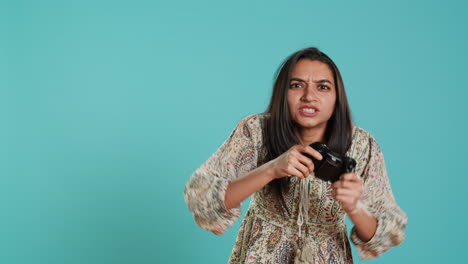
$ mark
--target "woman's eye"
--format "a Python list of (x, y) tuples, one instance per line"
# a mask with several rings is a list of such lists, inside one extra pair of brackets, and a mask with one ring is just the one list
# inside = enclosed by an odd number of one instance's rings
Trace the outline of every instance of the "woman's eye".
[(300, 88), (301, 86), (301, 84), (297, 83), (292, 83), (294, 84), (290, 84), (290, 88)]
[(320, 85), (319, 88), (322, 89), (323, 88), (327, 90), (330, 89), (328, 86), (324, 85)]

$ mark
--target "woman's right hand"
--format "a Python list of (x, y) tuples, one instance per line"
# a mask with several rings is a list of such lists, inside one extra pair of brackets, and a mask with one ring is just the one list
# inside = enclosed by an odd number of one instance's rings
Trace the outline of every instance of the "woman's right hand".
[(312, 159), (304, 155), (303, 152), (308, 154), (316, 159), (320, 160), (324, 157), (316, 150), (309, 146), (299, 145), (295, 145), (275, 159), (271, 161), (271, 165), (273, 170), (274, 179), (290, 176), (296, 176), (300, 178), (306, 178), (310, 173), (314, 171), (314, 165)]

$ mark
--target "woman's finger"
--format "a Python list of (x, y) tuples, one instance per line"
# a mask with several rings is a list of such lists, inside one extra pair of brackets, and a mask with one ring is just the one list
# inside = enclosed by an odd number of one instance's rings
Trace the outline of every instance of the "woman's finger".
[(356, 172), (351, 172), (353, 173), (345, 173), (349, 176), (344, 176), (345, 180), (353, 182), (362, 184), (363, 183), (363, 179), (359, 176), (358, 176)]
[(314, 166), (313, 161), (309, 158), (305, 156), (301, 153), (300, 154), (296, 156), (297, 160), (303, 164), (308, 168), (309, 172), (315, 171), (314, 170)]
[(340, 180), (347, 181), (355, 181), (359, 178), (357, 176), (354, 172), (349, 172), (351, 173), (345, 173), (341, 175)]
[(312, 157), (313, 157), (318, 160), (322, 160), (323, 158), (323, 156), (316, 150), (309, 146), (297, 145), (298, 147), (297, 146), (298, 151), (302, 153), (307, 154)]
[[(341, 179), (337, 181), (332, 184), (332, 188), (344, 188), (344, 185), (346, 181), (342, 179)], [(348, 180), (347, 182), (349, 182)]]
[(359, 197), (359, 193), (355, 190), (339, 188), (338, 189), (334, 189), (334, 192), (333, 192), (335, 196), (341, 196), (348, 197), (352, 198)]
[(292, 161), (291, 162), (290, 164), (296, 168), (298, 170), (302, 172), (303, 176), (304, 177), (306, 177), (310, 174), (309, 169), (309, 168), (300, 162), (297, 159)]
[(288, 171), (289, 175), (287, 176), (295, 176), (301, 178), (305, 178), (303, 173), (301, 171), (294, 167), (291, 167)]
[(360, 189), (361, 185), (359, 182), (353, 181), (341, 181), (341, 185), (337, 188), (350, 189), (356, 189), (354, 190)]

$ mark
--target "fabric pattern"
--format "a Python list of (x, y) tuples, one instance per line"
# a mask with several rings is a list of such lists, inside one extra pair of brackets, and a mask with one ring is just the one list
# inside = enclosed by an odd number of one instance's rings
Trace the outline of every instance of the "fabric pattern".
[[(276, 192), (267, 185), (252, 195), (250, 205), (242, 222), (228, 263), (353, 263), (345, 222), (345, 214), (339, 202), (333, 199), (331, 184), (318, 179), (312, 172), (308, 178), (309, 200), (308, 218), (302, 227), (305, 237), (298, 237), (299, 229), (297, 223), (299, 207), (299, 181), (297, 177), (290, 177), (289, 185), (283, 192), (286, 202), (286, 209), (277, 201)], [(262, 137), (264, 120), (268, 118), (268, 114), (253, 114), (242, 119), (226, 140), (191, 176), (184, 189), (184, 198), (198, 225), (202, 228), (217, 234), (223, 234), (241, 215), (241, 204), (236, 208), (227, 209), (224, 203), (225, 194), (229, 182), (250, 172), (265, 162), (266, 152)], [(383, 154), (376, 140), (370, 133), (359, 127), (353, 125), (353, 135), (352, 144), (346, 155), (357, 160), (356, 174), (364, 179), (364, 190), (359, 200), (372, 216), (378, 220), (376, 232), (370, 241), (361, 242), (353, 226), (349, 239), (355, 244), (361, 259), (372, 259), (404, 241), (407, 216), (397, 205), (390, 187)], [(300, 261), (299, 250), (308, 256), (307, 261)]]

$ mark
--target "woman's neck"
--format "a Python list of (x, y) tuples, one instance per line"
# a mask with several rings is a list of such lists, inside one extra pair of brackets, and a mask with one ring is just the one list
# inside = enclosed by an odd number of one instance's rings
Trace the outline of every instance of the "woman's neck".
[(325, 139), (325, 129), (318, 129), (311, 130), (313, 129), (307, 130), (304, 129), (299, 132), (301, 143), (303, 145), (309, 145), (312, 143), (316, 142), (320, 142), (325, 143), (324, 141)]

